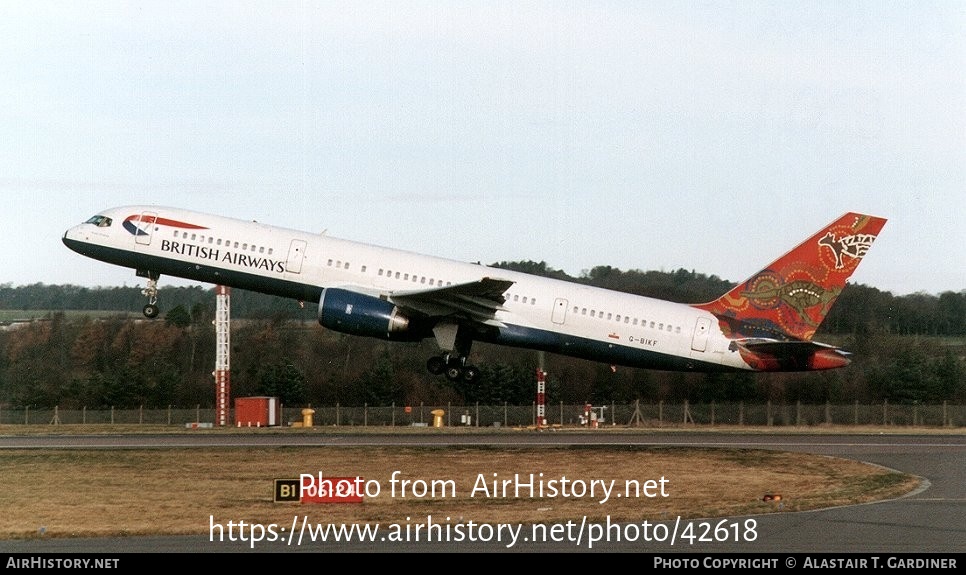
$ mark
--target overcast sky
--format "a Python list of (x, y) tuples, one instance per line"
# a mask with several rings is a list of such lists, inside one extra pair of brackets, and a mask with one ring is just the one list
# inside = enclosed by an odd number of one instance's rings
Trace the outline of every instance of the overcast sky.
[(740, 282), (847, 210), (883, 216), (890, 220), (852, 280), (898, 294), (966, 290), (966, 1), (852, 2), (517, 1), (212, 2), (0, 1), (0, 191), (6, 218), (0, 234), (0, 284), (139, 285), (133, 272), (84, 258), (61, 245), (63, 231), (106, 207), (139, 203), (173, 205), (463, 260), (539, 260), (574, 275), (597, 265), (643, 270), (684, 268)]

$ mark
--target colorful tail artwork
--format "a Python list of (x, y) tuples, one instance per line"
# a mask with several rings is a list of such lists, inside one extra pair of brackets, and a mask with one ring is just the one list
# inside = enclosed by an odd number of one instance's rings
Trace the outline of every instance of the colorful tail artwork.
[(853, 213), (847, 213), (771, 264), (715, 301), (693, 306), (716, 314), (723, 330), (730, 338), (764, 338), (783, 341), (810, 341), (852, 274), (886, 222), (883, 218)]

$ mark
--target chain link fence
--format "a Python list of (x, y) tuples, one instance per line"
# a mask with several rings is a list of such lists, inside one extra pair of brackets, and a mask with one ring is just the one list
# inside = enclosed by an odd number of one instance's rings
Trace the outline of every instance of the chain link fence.
[[(966, 406), (944, 402), (936, 405), (860, 404), (709, 403), (705, 404), (636, 402), (629, 404), (594, 405), (550, 404), (545, 406), (545, 425), (564, 427), (607, 427), (778, 426), (789, 427), (842, 426), (960, 427), (966, 424)], [(427, 426), (464, 427), (524, 427), (537, 425), (537, 406), (501, 405), (446, 405), (383, 406), (281, 406), (279, 420), (282, 426), (306, 424), (308, 415), (313, 426), (414, 427)], [(114, 409), (8, 408), (0, 405), (0, 425), (136, 424), (182, 426), (207, 426), (216, 420), (216, 409), (209, 407), (150, 409)]]

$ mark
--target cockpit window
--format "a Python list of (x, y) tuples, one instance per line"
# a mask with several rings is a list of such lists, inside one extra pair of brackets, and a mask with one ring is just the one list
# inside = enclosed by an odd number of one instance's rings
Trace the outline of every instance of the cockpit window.
[(84, 223), (96, 225), (98, 227), (110, 227), (112, 223), (112, 219), (108, 217), (100, 215), (97, 215), (92, 217)]

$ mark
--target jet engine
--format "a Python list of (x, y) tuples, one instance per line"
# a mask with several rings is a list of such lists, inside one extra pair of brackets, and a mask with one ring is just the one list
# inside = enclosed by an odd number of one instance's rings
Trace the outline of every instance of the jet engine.
[(349, 334), (392, 340), (418, 341), (424, 336), (411, 325), (410, 319), (401, 313), (397, 306), (388, 301), (349, 290), (338, 288), (327, 288), (322, 291), (318, 314), (319, 322), (323, 327)]

